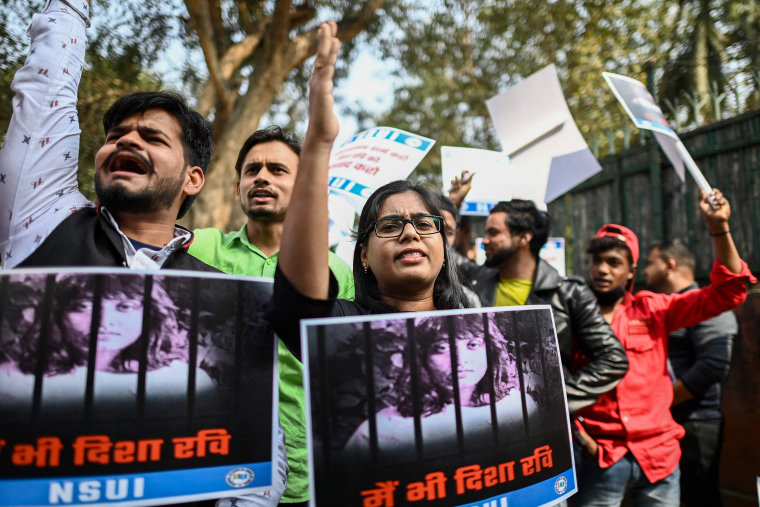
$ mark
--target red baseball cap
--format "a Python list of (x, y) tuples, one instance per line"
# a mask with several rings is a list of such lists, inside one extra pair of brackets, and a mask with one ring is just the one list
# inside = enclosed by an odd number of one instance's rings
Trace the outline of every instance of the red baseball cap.
[(597, 231), (595, 238), (608, 237), (613, 237), (618, 239), (624, 243), (631, 253), (634, 268), (637, 265), (639, 257), (639, 244), (638, 239), (634, 232), (625, 226), (614, 224), (606, 224)]

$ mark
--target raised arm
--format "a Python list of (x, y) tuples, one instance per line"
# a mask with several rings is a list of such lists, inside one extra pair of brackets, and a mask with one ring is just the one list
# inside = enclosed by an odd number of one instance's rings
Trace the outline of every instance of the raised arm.
[(730, 232), (729, 219), (731, 212), (730, 205), (718, 189), (714, 189), (711, 193), (714, 197), (714, 201), (715, 209), (711, 206), (708, 200), (708, 194), (700, 189), (700, 210), (707, 226), (709, 232), (712, 238), (716, 254), (716, 260), (734, 273), (739, 273), (742, 268), (742, 262), (735, 245)]
[(472, 186), (472, 179), (475, 173), (471, 173), (465, 169), (459, 177), (455, 177), (451, 182), (451, 187), (449, 191), (449, 197), (456, 207), (460, 208)]
[(2, 267), (6, 269), (14, 267), (36, 249), (45, 237), (72, 211), (89, 204), (79, 192), (76, 179), (80, 131), (76, 112), (77, 91), (83, 67), (86, 42), (85, 28), (89, 14), (89, 3), (52, 0), (42, 14), (36, 14), (28, 31), (31, 37), (30, 51), (24, 64), (16, 73), (11, 86), (15, 94), (13, 101), (13, 113), (0, 155), (0, 251)]
[(279, 268), (297, 290), (306, 296), (316, 299), (326, 299), (328, 295), (330, 271), (328, 265), (328, 170), (330, 153), (339, 128), (338, 121), (333, 110), (333, 84), (334, 66), (340, 42), (336, 37), (337, 25), (333, 22), (320, 25), (318, 49), (309, 89), (309, 122), (301, 153), (298, 171), (290, 204), (285, 218), (278, 262)]

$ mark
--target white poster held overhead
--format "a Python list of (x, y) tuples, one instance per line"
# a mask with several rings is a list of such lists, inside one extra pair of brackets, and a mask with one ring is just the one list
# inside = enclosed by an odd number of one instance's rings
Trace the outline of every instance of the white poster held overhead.
[(442, 178), (444, 189), (448, 188), (451, 181), (465, 171), (473, 173), (472, 186), (460, 208), (461, 215), (480, 216), (487, 216), (492, 206), (499, 201), (511, 199), (513, 187), (510, 175), (510, 163), (508, 155), (501, 152), (471, 148), (443, 146), (441, 150), (441, 162)]
[(376, 127), (357, 134), (336, 144), (331, 153), (328, 184), (329, 190), (330, 228), (329, 232), (331, 245), (346, 241), (354, 221), (354, 213), (359, 213), (367, 199), (377, 188), (392, 181), (407, 178), (434, 145), (435, 141), (421, 136), (390, 127)]
[(601, 167), (578, 130), (566, 103), (554, 65), (549, 65), (503, 92), (487, 101), (487, 106), (503, 150), (509, 155), (512, 167), (517, 174), (515, 183), (527, 188), (522, 193), (539, 194), (542, 198), (531, 198), (538, 202), (550, 202), (591, 176), (601, 171)]
[(392, 181), (407, 178), (433, 146), (434, 140), (389, 127), (376, 127), (357, 134), (337, 145), (333, 150), (330, 157), (329, 184), (330, 191), (345, 198), (359, 213), (367, 198), (379, 187)]
[(707, 193), (711, 192), (711, 187), (676, 133), (672, 130), (664, 116), (644, 84), (634, 79), (625, 76), (604, 72), (603, 77), (626, 112), (637, 128), (653, 131), (659, 145), (675, 169), (681, 180), (685, 182), (684, 165), (688, 169), (698, 186)]

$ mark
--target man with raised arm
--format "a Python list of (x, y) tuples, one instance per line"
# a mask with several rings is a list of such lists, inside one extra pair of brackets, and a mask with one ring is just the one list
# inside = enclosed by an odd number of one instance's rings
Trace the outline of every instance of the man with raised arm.
[[(721, 506), (719, 467), (724, 431), (724, 420), (721, 408), (722, 388), (721, 384), (729, 369), (734, 338), (738, 332), (738, 323), (732, 311), (727, 311), (717, 316), (694, 325), (671, 332), (668, 339), (668, 356), (673, 376), (673, 401), (671, 412), (675, 421), (684, 427), (685, 435), (680, 441), (682, 457), (680, 463), (681, 504), (687, 507), (703, 505)], [(682, 241), (676, 239), (652, 247), (649, 252), (645, 274), (647, 285), (652, 291), (665, 294), (680, 293), (700, 288), (694, 277), (695, 257)]]
[(569, 500), (570, 505), (619, 505), (628, 492), (634, 504), (677, 506), (679, 502), (679, 460), (681, 455), (679, 440), (684, 434), (683, 428), (673, 420), (670, 409), (674, 390), (667, 367), (668, 335), (674, 330), (696, 324), (741, 304), (747, 297), (746, 281), (756, 282), (745, 262), (740, 258), (729, 230), (730, 206), (719, 191), (713, 190), (714, 208), (708, 200), (708, 194), (701, 191), (699, 207), (717, 253), (711, 274), (711, 285), (682, 293), (656, 294), (647, 290), (632, 294), (634, 276), (639, 257), (639, 242), (633, 231), (621, 225), (608, 224), (601, 227), (587, 249), (590, 255), (589, 278), (603, 315), (623, 344), (630, 364), (629, 371), (615, 389), (602, 396), (597, 403), (578, 412), (575, 423), (577, 435), (576, 458), (579, 492)]
[[(247, 139), (240, 150), (235, 167), (237, 176), (234, 194), (248, 220), (241, 229), (226, 234), (215, 227), (195, 230), (195, 240), (189, 248), (190, 254), (227, 273), (273, 278), (278, 259), (284, 218), (289, 205), (298, 168), (301, 146), (295, 138), (275, 125), (255, 132)], [(303, 366), (280, 340), (278, 350), (279, 358), (280, 420), (285, 432), (288, 463), (288, 484), (280, 503), (291, 505), (307, 503), (309, 499), (305, 404), (302, 377)], [(352, 299), (354, 292), (353, 276), (348, 264), (329, 251), (329, 266), (339, 285), (341, 298)]]
[(1, 177), (0, 196), (3, 218), (0, 222), (0, 250), (4, 269), (16, 266), (126, 266), (136, 268), (162, 268), (214, 270), (186, 253), (193, 234), (175, 224), (176, 219), (184, 214), (203, 185), (205, 172), (213, 150), (210, 124), (199, 114), (189, 109), (181, 96), (173, 93), (153, 92), (129, 94), (116, 101), (104, 116), (105, 142), (95, 157), (95, 183), (98, 207), (87, 201), (78, 189), (76, 180), (79, 140), (76, 104), (77, 90), (83, 67), (89, 9), (88, 3), (56, 1), (49, 4), (44, 15), (36, 15), (30, 28), (32, 43), (30, 53), (24, 65), (15, 75), (12, 87), (15, 92), (12, 117), (0, 158)]
[[(14, 91), (13, 114), (0, 156), (0, 205), (4, 214), (0, 224), (0, 253), (4, 267), (123, 266), (135, 269), (179, 269), (219, 271), (187, 253), (195, 235), (174, 223), (183, 216), (202, 187), (213, 150), (211, 126), (200, 114), (189, 109), (183, 96), (169, 92), (137, 92), (118, 99), (104, 115), (105, 142), (95, 157), (95, 186), (98, 206), (88, 201), (78, 190), (76, 177), (80, 133), (76, 109), (77, 91), (84, 62), (89, 3), (60, 0), (51, 0), (42, 15), (35, 15), (29, 31), (32, 38), (30, 53), (23, 67), (16, 73), (12, 86)], [(271, 490), (264, 494), (219, 500), (219, 505), (276, 505), (285, 489), (286, 465), (284, 442), (281, 434), (276, 452), (276, 478)]]

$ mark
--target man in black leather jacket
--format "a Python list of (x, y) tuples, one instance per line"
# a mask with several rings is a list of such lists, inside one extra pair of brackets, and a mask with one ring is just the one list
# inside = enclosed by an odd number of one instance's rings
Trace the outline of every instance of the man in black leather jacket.
[(580, 277), (564, 278), (546, 262), (539, 259), (538, 252), (546, 241), (551, 223), (550, 215), (538, 210), (533, 202), (516, 199), (508, 202), (500, 202), (492, 209), (487, 221), (483, 242), (487, 258), (485, 266), (467, 265), (460, 266), (470, 281), (472, 287), (480, 297), (484, 307), (495, 306), (550, 304), (553, 311), (565, 381), (569, 413), (594, 403), (600, 396), (614, 387), (626, 373), (628, 366), (627, 357), (619, 341), (601, 315), (595, 296)]

